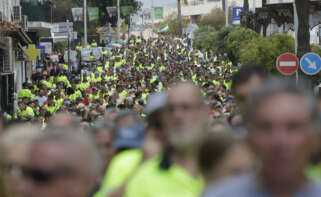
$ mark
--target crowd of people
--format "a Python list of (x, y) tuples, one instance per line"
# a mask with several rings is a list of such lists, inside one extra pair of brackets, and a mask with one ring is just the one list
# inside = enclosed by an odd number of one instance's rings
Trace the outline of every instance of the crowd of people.
[(77, 67), (71, 69), (64, 65), (63, 57), (59, 57), (57, 62), (52, 62), (51, 56), (43, 57), (38, 66), (33, 72), (32, 83), (25, 83), (23, 88), (18, 94), (19, 101), (15, 112), (8, 111), (0, 118), (0, 148), (2, 152), (0, 161), (3, 171), (0, 181), (0, 196), (51, 197), (164, 197), (178, 196), (187, 197), (247, 197), (251, 196), (260, 197), (280, 196), (289, 197), (317, 197), (321, 195), (321, 181), (320, 112), (316, 98), (307, 89), (303, 89), (288, 81), (269, 77), (260, 67), (253, 65), (234, 65), (225, 55), (192, 49), (186, 39), (174, 39), (167, 37), (146, 40), (132, 37), (127, 45), (103, 52), (101, 60), (92, 56), (89, 64), (80, 63)]
[[(202, 89), (202, 94), (207, 97), (212, 107), (212, 118), (227, 118), (237, 113), (231, 97), (231, 75), (239, 69), (225, 56), (211, 52), (202, 52), (198, 50), (191, 50), (188, 46), (186, 40), (178, 39), (161, 38), (148, 40), (134, 39), (130, 40), (130, 44), (120, 48), (113, 48), (110, 52), (102, 51), (104, 55), (98, 60), (91, 54), (91, 62), (74, 67), (70, 73), (63, 57), (63, 51), (58, 58), (43, 57), (37, 68), (33, 70), (32, 83), (26, 82), (18, 94), (19, 101), (15, 112), (7, 112), (6, 116), (11, 119), (36, 122), (45, 126), (51, 116), (58, 112), (69, 112), (81, 117), (84, 124), (88, 124), (97, 119), (101, 119), (106, 109), (132, 109), (144, 117), (143, 108), (146, 103), (148, 95), (168, 89), (171, 84), (181, 81), (191, 81)], [(52, 62), (52, 58), (59, 61)]]

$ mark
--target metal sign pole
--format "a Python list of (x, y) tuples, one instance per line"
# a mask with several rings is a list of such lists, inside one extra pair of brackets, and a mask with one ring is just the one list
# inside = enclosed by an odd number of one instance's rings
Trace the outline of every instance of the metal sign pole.
[(253, 0), (253, 13), (257, 12), (256, 11), (256, 0)]
[(70, 33), (69, 20), (67, 20), (67, 24), (68, 34), (68, 69), (70, 73), (71, 71), (71, 65), (70, 52), (71, 54), (70, 47)]
[(154, 32), (155, 28), (154, 23), (155, 19), (154, 4), (154, 0), (152, 0), (152, 38), (154, 38)]
[(88, 42), (87, 39), (87, 0), (84, 0), (84, 6), (83, 10), (84, 14), (84, 47), (87, 47)]
[(226, 21), (226, 27), (230, 26), (229, 25), (229, 20), (228, 22), (229, 16), (229, 9), (228, 0), (225, 0), (225, 7)]
[[(298, 53), (298, 31), (299, 23), (298, 18), (296, 4), (294, 0), (293, 2), (294, 16), (294, 20), (295, 36), (295, 54), (297, 57)], [(296, 83), (298, 86), (299, 79), (299, 75), (297, 70), (296, 72)]]
[(117, 0), (117, 39), (119, 43), (120, 41), (120, 25), (121, 27), (120, 20), (120, 0)]

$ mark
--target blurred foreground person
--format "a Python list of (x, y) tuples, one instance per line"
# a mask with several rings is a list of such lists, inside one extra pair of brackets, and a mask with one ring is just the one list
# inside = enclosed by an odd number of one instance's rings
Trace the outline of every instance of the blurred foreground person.
[(223, 181), (219, 183), (214, 183), (213, 186), (204, 193), (203, 197), (247, 197), (251, 196), (260, 197), (280, 196), (291, 197), (318, 197), (321, 193), (321, 184), (308, 179), (304, 173), (304, 169), (307, 165), (313, 149), (313, 140), (316, 135), (316, 130), (319, 125), (319, 118), (314, 98), (310, 94), (295, 86), (295, 83), (291, 83), (286, 81), (271, 80), (253, 94), (247, 107), (246, 115), (247, 126), (249, 133), (249, 142), (258, 157), (261, 161), (261, 165), (260, 169), (252, 174), (248, 174)]
[(203, 133), (206, 126), (207, 114), (206, 107), (199, 89), (190, 83), (179, 83), (171, 88), (168, 94), (165, 116), (166, 118), (165, 130), (168, 144), (163, 151), (163, 155), (157, 156), (146, 161), (128, 183), (125, 194), (126, 197), (173, 197), (181, 196), (188, 197), (198, 196), (204, 188), (204, 182), (200, 174), (198, 167), (197, 158), (198, 148), (202, 140)]
[(86, 197), (90, 196), (93, 189), (97, 182), (97, 177), (99, 177), (101, 172), (101, 162), (98, 151), (89, 136), (85, 135), (85, 133), (80, 133), (71, 128), (63, 128), (59, 127), (60, 130), (54, 129), (49, 129), (37, 138), (33, 139), (26, 155), (26, 160), (22, 166), (23, 182), (21, 188), (25, 197)]
[(241, 112), (243, 113), (246, 111), (244, 111), (246, 107), (246, 103), (249, 96), (254, 91), (263, 83), (266, 77), (264, 70), (260, 67), (256, 65), (243, 65), (241, 69), (233, 75), (232, 80), (232, 93), (236, 100), (236, 102)]
[(115, 127), (112, 122), (108, 121), (109, 120), (101, 119), (103, 120), (98, 120), (94, 122), (93, 126), (91, 128), (91, 132), (94, 137), (96, 143), (103, 158), (105, 168), (106, 167), (107, 167), (112, 158), (114, 154), (114, 150), (112, 146), (113, 141), (114, 139), (115, 131)]
[(230, 131), (230, 126), (227, 121), (219, 119), (217, 120), (213, 120), (215, 121), (210, 122), (209, 127), (209, 132), (214, 134), (219, 133), (224, 133)]
[(56, 127), (60, 127), (77, 126), (81, 122), (79, 121), (78, 121), (76, 117), (71, 115), (67, 113), (61, 112), (58, 113), (50, 118), (49, 125), (49, 126)]
[(207, 185), (214, 183), (228, 177), (239, 175), (243, 173), (248, 172), (253, 169), (255, 162), (255, 158), (253, 154), (250, 150), (248, 146), (243, 141), (235, 139), (231, 136), (229, 131), (225, 129), (225, 132), (210, 133), (206, 138), (200, 149), (199, 160), (200, 167), (205, 180)]
[(165, 109), (166, 105), (167, 93), (163, 92), (161, 93), (155, 93), (149, 96), (147, 100), (147, 104), (144, 110), (144, 112), (147, 116), (147, 123), (146, 134), (145, 136), (142, 144), (142, 148), (144, 153), (144, 160), (149, 159), (157, 155), (161, 154), (165, 144), (166, 144), (165, 123)]
[(4, 120), (2, 119), (4, 119), (2, 115), (0, 113), (0, 135), (4, 134), (3, 133), (4, 127)]
[[(147, 101), (147, 105), (144, 111), (148, 116), (146, 132), (145, 136), (140, 134), (145, 134), (139, 131), (139, 127), (125, 127), (132, 138), (127, 139), (126, 135), (122, 137), (121, 133), (125, 131), (123, 127), (116, 132), (119, 132), (112, 148), (121, 148), (124, 150), (118, 153), (113, 160), (111, 165), (106, 174), (105, 179), (99, 192), (94, 197), (106, 196), (113, 197), (122, 197), (124, 193), (127, 182), (136, 172), (144, 161), (160, 153), (163, 146), (162, 140), (164, 124), (161, 117), (163, 115), (166, 102), (166, 94), (159, 94), (157, 93), (150, 96)], [(137, 123), (141, 124), (139, 120)]]
[(22, 194), (18, 187), (21, 185), (22, 178), (21, 180), (21, 166), (25, 162), (26, 158), (26, 152), (33, 138), (34, 138), (40, 134), (40, 130), (36, 127), (24, 124), (12, 126), (5, 130), (5, 132), (1, 140), (1, 147), (3, 151), (3, 160), (5, 169), (4, 170), (4, 177), (8, 187), (9, 192), (12, 196), (17, 197), (22, 196)]
[(112, 195), (117, 196), (122, 196), (123, 191), (122, 187), (137, 169), (140, 165), (142, 161), (143, 157), (143, 152), (141, 149), (141, 145), (145, 135), (145, 128), (143, 122), (141, 118), (135, 111), (131, 110), (126, 110), (119, 112), (115, 119), (116, 130), (114, 139), (112, 145), (114, 156), (110, 162), (106, 171), (105, 176), (100, 189), (95, 195), (94, 197), (103, 197)]
[[(8, 184), (4, 177), (3, 178), (3, 174), (0, 174), (0, 196), (3, 197), (11, 197), (13, 196), (10, 192), (9, 193), (7, 188)], [(0, 159), (1, 163), (2, 165), (3, 163), (2, 159), (1, 161)]]

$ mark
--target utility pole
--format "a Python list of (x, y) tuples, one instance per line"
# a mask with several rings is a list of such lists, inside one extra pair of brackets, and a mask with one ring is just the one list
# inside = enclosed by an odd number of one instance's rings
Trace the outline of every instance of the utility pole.
[(177, 0), (178, 15), (178, 30), (179, 36), (182, 36), (182, 23), (181, 8), (181, 0)]
[(296, 54), (298, 58), (300, 58), (306, 53), (310, 51), (310, 41), (309, 20), (309, 8), (310, 4), (309, 1), (295, 0), (293, 5), (295, 14), (294, 16), (296, 23), (295, 22), (296, 42)]
[(68, 69), (70, 73), (71, 71), (71, 61), (70, 54), (71, 56), (70, 45), (70, 31), (69, 20), (65, 21), (67, 22), (67, 26), (68, 40)]
[(119, 43), (120, 41), (120, 24), (121, 26), (120, 21), (120, 0), (117, 0), (117, 39)]
[(249, 0), (244, 0), (244, 6), (243, 4), (244, 10), (245, 12), (249, 12)]
[(229, 9), (228, 0), (224, 0), (225, 2), (225, 8), (226, 22), (226, 27), (230, 26), (229, 25)]
[(255, 13), (256, 9), (256, 0), (253, 0), (253, 13)]
[(225, 10), (226, 2), (225, 0), (222, 0), (222, 10), (224, 11)]
[(87, 47), (88, 42), (87, 39), (87, 0), (84, 0), (83, 10), (84, 16), (83, 15), (84, 19), (84, 47)]
[(154, 32), (155, 28), (154, 24), (155, 20), (154, 22), (155, 18), (155, 14), (154, 5), (154, 0), (152, 0), (152, 38), (154, 38)]
[[(309, 8), (310, 4), (309, 1), (295, 0), (294, 0), (293, 5), (294, 11), (294, 15), (295, 37), (295, 52), (296, 56), (300, 59), (304, 54), (310, 52), (310, 41), (309, 20)], [(297, 83), (299, 83), (298, 77), (303, 78), (305, 78), (302, 82), (306, 83), (307, 88), (308, 87), (312, 87), (311, 78), (309, 78), (302, 74), (301, 72), (297, 71), (296, 78)]]

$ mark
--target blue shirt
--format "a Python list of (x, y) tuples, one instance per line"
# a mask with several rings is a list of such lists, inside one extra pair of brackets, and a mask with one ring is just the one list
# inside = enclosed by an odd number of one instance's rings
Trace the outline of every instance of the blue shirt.
[[(276, 196), (271, 193), (259, 187), (256, 183), (255, 176), (253, 175), (243, 175), (241, 176), (235, 177), (227, 179), (221, 182), (214, 183), (207, 188), (201, 197), (271, 197)], [(321, 183), (310, 181), (308, 185), (304, 188), (296, 192), (292, 197), (321, 197)]]

